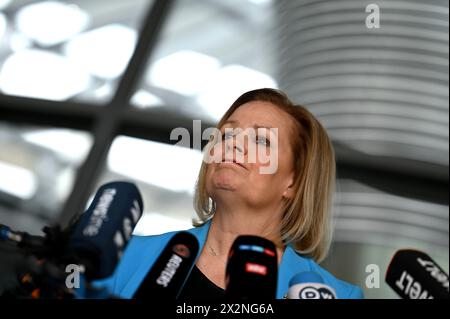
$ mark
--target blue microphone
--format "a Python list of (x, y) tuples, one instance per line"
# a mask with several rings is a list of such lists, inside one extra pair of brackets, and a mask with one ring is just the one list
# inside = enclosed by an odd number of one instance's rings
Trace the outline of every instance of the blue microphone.
[(142, 215), (143, 207), (143, 203), (142, 198), (138, 189), (133, 183), (127, 182), (111, 182), (101, 186), (96, 193), (94, 199), (85, 213), (81, 216), (69, 238), (65, 260), (81, 265), (87, 280), (100, 279), (111, 276), (131, 236), (133, 230)]
[(325, 284), (323, 278), (319, 274), (312, 272), (301, 272), (292, 277), (289, 283), (289, 291), (288, 289), (287, 299), (336, 299), (336, 293), (332, 288)]

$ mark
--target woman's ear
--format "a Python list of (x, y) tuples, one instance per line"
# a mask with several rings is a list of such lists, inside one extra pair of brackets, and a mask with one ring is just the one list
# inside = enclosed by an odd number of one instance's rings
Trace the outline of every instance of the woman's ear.
[(290, 200), (291, 199), (294, 197), (294, 187), (293, 176), (291, 175), (288, 180), (288, 185), (285, 189), (282, 195), (283, 198), (286, 199)]

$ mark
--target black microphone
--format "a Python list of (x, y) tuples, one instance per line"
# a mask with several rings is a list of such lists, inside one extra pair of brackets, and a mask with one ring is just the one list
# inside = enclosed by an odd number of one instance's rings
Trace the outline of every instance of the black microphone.
[(404, 299), (449, 299), (449, 279), (447, 274), (426, 254), (420, 251), (409, 249), (404, 249), (396, 252), (391, 261), (386, 274), (386, 282), (398, 295)]
[(301, 272), (292, 277), (289, 283), (289, 289), (287, 295), (287, 299), (336, 299), (336, 294), (333, 288), (325, 284), (323, 278), (319, 274), (312, 272)]
[(188, 276), (194, 265), (199, 251), (199, 244), (195, 236), (187, 232), (182, 231), (173, 236), (159, 256), (136, 292), (134, 293), (133, 298), (138, 299), (164, 299), (173, 300), (177, 299), (186, 281)]
[(273, 242), (257, 236), (243, 235), (236, 238), (230, 250), (226, 270), (226, 282), (225, 297), (231, 299), (275, 299), (276, 295), (277, 281), (277, 273), (278, 269), (276, 248)]
[(63, 259), (68, 262), (82, 265), (84, 267), (86, 279), (90, 280), (106, 278), (112, 274), (131, 236), (133, 230), (142, 214), (143, 208), (142, 198), (138, 189), (133, 183), (127, 182), (111, 182), (101, 186), (96, 193), (94, 198), (91, 204), (85, 213), (81, 215), (69, 238), (66, 251), (66, 255)]

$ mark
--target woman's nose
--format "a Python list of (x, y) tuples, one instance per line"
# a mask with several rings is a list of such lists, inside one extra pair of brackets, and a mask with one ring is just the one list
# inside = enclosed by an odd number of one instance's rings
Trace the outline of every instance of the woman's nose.
[(236, 150), (236, 151), (242, 154), (245, 154), (246, 147), (245, 146), (244, 140), (244, 136), (240, 135), (236, 135), (226, 141), (226, 147), (227, 151), (233, 151), (235, 148)]

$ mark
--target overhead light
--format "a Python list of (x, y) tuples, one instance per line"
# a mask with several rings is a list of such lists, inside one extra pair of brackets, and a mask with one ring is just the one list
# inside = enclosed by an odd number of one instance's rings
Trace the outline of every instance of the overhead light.
[(202, 160), (202, 156), (201, 152), (188, 148), (143, 140), (129, 137), (120, 136), (114, 140), (108, 158), (108, 166), (110, 170), (124, 176), (176, 192), (187, 192), (192, 194), (195, 186), (196, 181)]
[(26, 50), (12, 53), (5, 61), (0, 71), (0, 89), (6, 94), (23, 96), (53, 100), (65, 100), (87, 89), (90, 83), (90, 77), (87, 72), (83, 72), (83, 68), (71, 62), (66, 58), (58, 54), (40, 50)]
[(262, 6), (267, 6), (273, 4), (273, 0), (247, 0), (251, 3)]
[(112, 97), (115, 91), (115, 86), (111, 85), (113, 84), (109, 82), (106, 82), (101, 86), (93, 91), (93, 94), (97, 100), (105, 100)]
[(89, 22), (88, 14), (75, 5), (69, 5), (53, 1), (45, 1), (43, 2), (28, 5), (19, 10), (16, 17), (16, 26), (19, 31), (39, 44), (43, 46), (50, 46), (62, 43), (85, 29)]
[(202, 93), (197, 96), (197, 101), (214, 120), (218, 120), (238, 97), (244, 93), (251, 90), (265, 87), (276, 88), (277, 84), (273, 78), (266, 74), (240, 65), (229, 65), (217, 72), (214, 78), (209, 81), (208, 85)]
[(67, 43), (64, 48), (64, 52), (70, 59), (78, 64), (83, 65), (88, 69), (91, 74), (104, 79), (114, 79), (121, 75), (125, 70), (134, 51), (137, 39), (137, 34), (135, 30), (126, 26), (118, 24), (110, 24), (76, 36)]
[(35, 195), (37, 188), (37, 182), (34, 173), (29, 170), (22, 167), (18, 166), (8, 163), (0, 161), (0, 190), (11, 195), (18, 197), (24, 200), (27, 200), (31, 198)]
[(11, 1), (12, 0), (0, 0), (0, 10), (1, 10), (7, 7)]
[(193, 51), (185, 50), (174, 53), (160, 59), (154, 63), (147, 78), (150, 85), (153, 85), (189, 96), (194, 95), (200, 92), (219, 68), (220, 64), (219, 60), (210, 56)]
[(64, 169), (58, 172), (58, 173), (54, 182), (55, 183), (54, 192), (55, 197), (59, 200), (65, 200), (68, 196), (69, 195), (73, 185), (76, 175), (76, 170), (72, 167), (69, 166)]
[(152, 212), (148, 212), (143, 214), (139, 220), (133, 232), (134, 235), (142, 236), (155, 235), (173, 231), (186, 230), (192, 228), (192, 224), (191, 219), (187, 218), (176, 218), (157, 213)]
[(92, 144), (92, 139), (90, 135), (86, 133), (64, 129), (48, 129), (46, 130), (40, 130), (24, 133), (23, 137), (27, 142), (35, 144), (55, 152), (56, 153), (67, 160), (77, 163), (82, 162), (86, 157)]
[(33, 46), (33, 42), (27, 37), (22, 34), (23, 33), (14, 32), (9, 35), (9, 45), (12, 51), (16, 52), (25, 50), (30, 48)]
[(163, 101), (158, 97), (145, 90), (141, 89), (136, 92), (131, 99), (131, 104), (136, 107), (139, 108), (143, 109), (152, 107), (161, 106), (163, 105)]

